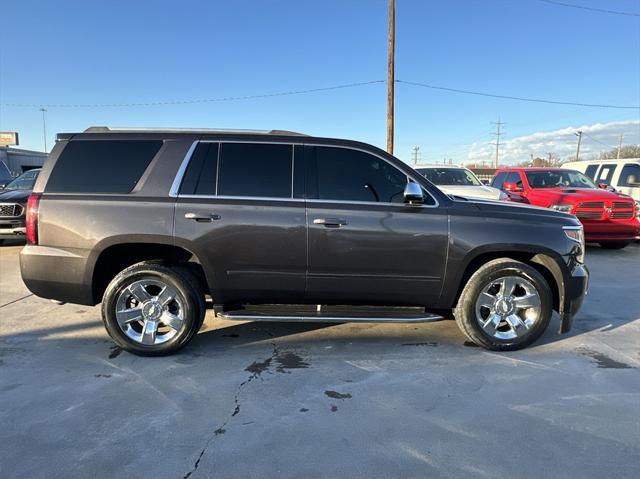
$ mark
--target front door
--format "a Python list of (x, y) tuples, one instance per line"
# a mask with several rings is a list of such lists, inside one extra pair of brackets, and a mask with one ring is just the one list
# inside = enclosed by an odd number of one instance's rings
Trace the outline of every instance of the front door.
[(202, 263), (216, 303), (249, 302), (302, 302), (304, 298), (306, 261), (306, 228), (304, 200), (293, 195), (293, 146), (289, 144), (214, 142), (201, 142), (195, 149), (181, 185), (175, 211), (175, 240), (177, 245), (192, 249)]
[(428, 305), (439, 297), (443, 278), (448, 240), (447, 212), (426, 192), (424, 205), (404, 204), (403, 192), (408, 180), (407, 175), (381, 157), (359, 150), (340, 147), (318, 146), (304, 146), (307, 169), (307, 214), (309, 258), (308, 263), (307, 302), (342, 304), (375, 304)]

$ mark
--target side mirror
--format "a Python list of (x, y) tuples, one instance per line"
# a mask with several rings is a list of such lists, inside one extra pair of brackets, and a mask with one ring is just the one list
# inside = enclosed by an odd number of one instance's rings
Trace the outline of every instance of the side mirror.
[(412, 204), (422, 204), (424, 201), (424, 197), (422, 189), (420, 185), (414, 182), (410, 182), (405, 186), (404, 193), (404, 202)]
[(608, 187), (609, 186), (605, 183), (598, 183), (597, 186), (599, 189), (607, 189)]
[(509, 183), (504, 183), (503, 188), (505, 191), (512, 192), (522, 192), (523, 188), (516, 185), (518, 184), (514, 183), (508, 182)]

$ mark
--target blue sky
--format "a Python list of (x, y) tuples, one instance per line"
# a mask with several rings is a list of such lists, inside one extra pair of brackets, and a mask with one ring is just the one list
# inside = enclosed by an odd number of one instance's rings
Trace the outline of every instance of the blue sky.
[[(0, 36), (0, 129), (20, 131), (22, 148), (43, 148), (41, 114), (36, 107), (17, 107), (10, 104), (95, 104), (186, 100), (274, 93), (385, 79), (386, 73), (386, 0), (337, 0), (131, 1), (112, 0), (108, 2), (3, 0), (3, 21)], [(614, 15), (552, 5), (539, 0), (464, 0), (438, 1), (396, 0), (396, 79), (491, 93), (590, 103), (640, 105), (640, 17)], [(493, 124), (498, 114), (505, 123), (506, 152), (510, 141), (544, 132), (554, 136), (551, 143), (534, 142), (510, 153), (513, 161), (528, 153), (545, 154), (553, 147), (561, 156), (575, 147), (570, 128), (596, 126), (584, 143), (585, 151), (595, 152), (616, 141), (617, 133), (625, 131), (625, 143), (640, 143), (640, 110), (620, 110), (528, 103), (457, 94), (398, 84), (396, 88), (396, 156), (409, 161), (412, 145), (419, 145), (423, 162), (451, 158), (457, 161), (490, 156)], [(48, 145), (59, 131), (80, 131), (90, 125), (214, 127), (296, 130), (316, 135), (353, 138), (385, 147), (385, 85), (381, 83), (353, 88), (307, 94), (227, 102), (139, 107), (47, 108)], [(640, 13), (640, 0), (566, 0), (577, 5)]]

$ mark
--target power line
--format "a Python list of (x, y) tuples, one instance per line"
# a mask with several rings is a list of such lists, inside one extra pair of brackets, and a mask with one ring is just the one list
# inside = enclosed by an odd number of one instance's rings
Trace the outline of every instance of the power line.
[(611, 149), (615, 149), (616, 148), (603, 142), (595, 138), (583, 131), (582, 134), (583, 134), (592, 140), (606, 147)]
[[(114, 107), (138, 107), (192, 104), (235, 101), (305, 94), (343, 89), (385, 83), (387, 80), (371, 80), (371, 81), (352, 83), (309, 89), (287, 91), (263, 94), (212, 98), (147, 102), (113, 103), (77, 104), (18, 103), (4, 103), (5, 107), (44, 108), (91, 108)], [(640, 106), (604, 104), (595, 104), (525, 97), (495, 94), (484, 92), (446, 87), (426, 83), (400, 80), (394, 80), (397, 83), (415, 86), (442, 91), (509, 100), (560, 105), (566, 105), (583, 107), (634, 110), (640, 110)]]
[(184, 100), (165, 101), (130, 103), (107, 103), (85, 104), (38, 104), (16, 103), (8, 103), (4, 106), (13, 107), (26, 107), (31, 108), (35, 107), (58, 108), (90, 108), (113, 107), (137, 107), (152, 106), (175, 105), (217, 102), (221, 102), (245, 100), (273, 97), (296, 95), (350, 88), (386, 82), (383, 80), (373, 80), (364, 82), (352, 83), (312, 89), (298, 90), (262, 94), (227, 97)]
[(522, 97), (494, 94), (469, 90), (457, 89), (410, 81), (396, 80), (396, 82), (416, 86), (438, 90), (448, 91), (457, 93), (475, 95), (496, 98), (513, 100), (540, 103), (577, 106), (599, 108), (624, 109), (636, 109), (640, 110), (640, 106), (615, 105), (607, 104), (593, 104), (574, 102), (553, 100), (534, 98)]
[(627, 12), (612, 10), (596, 8), (562, 2), (554, 0), (536, 0), (542, 2), (553, 5), (571, 8), (579, 9), (601, 13), (626, 16), (640, 17), (640, 13)]

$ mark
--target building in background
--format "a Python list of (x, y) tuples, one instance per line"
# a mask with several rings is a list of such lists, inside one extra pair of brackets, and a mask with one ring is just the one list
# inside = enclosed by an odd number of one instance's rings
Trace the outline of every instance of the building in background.
[(48, 155), (42, 152), (22, 149), (11, 147), (0, 147), (0, 161), (4, 162), (11, 172), (13, 176), (17, 176), (26, 171), (36, 168), (41, 168)]

